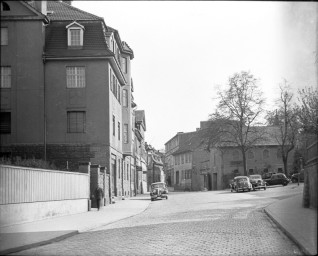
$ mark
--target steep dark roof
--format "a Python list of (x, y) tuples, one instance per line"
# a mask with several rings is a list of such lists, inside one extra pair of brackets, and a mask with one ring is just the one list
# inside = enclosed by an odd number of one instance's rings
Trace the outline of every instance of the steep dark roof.
[(179, 139), (179, 149), (172, 154), (173, 155), (175, 155), (183, 153), (198, 150), (202, 142), (204, 142), (204, 140), (200, 137), (200, 133), (198, 132), (190, 132), (188, 133), (184, 133), (180, 134)]
[(113, 56), (113, 53), (108, 49), (104, 33), (103, 32), (103, 23), (100, 21), (83, 21), (77, 22), (85, 27), (84, 33), (83, 46), (81, 49), (69, 49), (67, 43), (67, 31), (66, 26), (70, 24), (70, 21), (64, 21), (62, 22), (53, 22), (47, 26), (46, 33), (46, 40), (45, 55), (48, 57), (55, 57), (62, 56), (66, 57), (75, 56)]
[[(48, 17), (51, 21), (71, 21), (78, 20), (76, 21), (85, 20), (103, 20), (103, 18), (97, 16), (84, 11), (66, 3), (58, 1), (47, 1), (47, 5)], [(33, 0), (32, 2), (26, 2), (30, 5), (34, 8), (35, 8), (35, 4)]]

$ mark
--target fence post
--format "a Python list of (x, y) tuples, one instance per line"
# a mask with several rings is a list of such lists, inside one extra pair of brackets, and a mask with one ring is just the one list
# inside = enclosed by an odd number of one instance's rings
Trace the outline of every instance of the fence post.
[(89, 162), (79, 162), (79, 172), (82, 173), (87, 173), (88, 175), (88, 193), (87, 191), (88, 195), (87, 194), (88, 202), (88, 211), (92, 210), (91, 209), (91, 201), (90, 194), (91, 196), (90, 191), (90, 176), (91, 174), (90, 169), (91, 163)]

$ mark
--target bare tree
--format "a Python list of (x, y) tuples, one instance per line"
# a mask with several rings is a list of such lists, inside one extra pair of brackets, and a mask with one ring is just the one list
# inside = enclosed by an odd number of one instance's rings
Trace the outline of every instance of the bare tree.
[(298, 91), (298, 98), (299, 104), (296, 108), (299, 121), (304, 132), (315, 134), (317, 135), (318, 133), (318, 90), (309, 87), (306, 87), (306, 88)]
[(287, 165), (289, 155), (291, 151), (295, 148), (297, 140), (298, 134), (299, 125), (298, 125), (296, 112), (292, 102), (294, 95), (291, 90), (290, 86), (287, 80), (284, 80), (282, 84), (279, 85), (280, 89), (280, 97), (276, 101), (278, 109), (275, 111), (269, 112), (267, 116), (270, 125), (278, 126), (278, 130), (271, 130), (274, 132), (270, 135), (273, 136), (279, 145), (284, 167), (284, 172), (286, 175), (288, 174)]
[(244, 175), (247, 175), (246, 164), (246, 151), (263, 139), (262, 129), (256, 126), (259, 125), (258, 119), (264, 111), (263, 107), (264, 101), (262, 94), (257, 85), (257, 79), (255, 79), (253, 75), (248, 72), (243, 71), (235, 74), (229, 78), (228, 87), (227, 89), (218, 91), (218, 97), (219, 101), (215, 113), (211, 114), (210, 117), (211, 124), (206, 135), (208, 141), (207, 150), (211, 147), (238, 147), (242, 153), (244, 170)]

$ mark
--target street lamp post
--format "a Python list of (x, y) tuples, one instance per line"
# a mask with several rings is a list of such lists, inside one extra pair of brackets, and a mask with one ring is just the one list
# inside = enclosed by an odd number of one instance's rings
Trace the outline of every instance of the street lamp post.
[(153, 162), (152, 175), (153, 173), (152, 178), (152, 183), (154, 183), (154, 171), (155, 163), (153, 159)]

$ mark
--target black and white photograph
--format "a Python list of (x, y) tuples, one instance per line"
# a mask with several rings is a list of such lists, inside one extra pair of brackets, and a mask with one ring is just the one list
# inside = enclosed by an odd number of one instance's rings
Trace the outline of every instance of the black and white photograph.
[(318, 1), (187, 1), (151, 0), (147, 1), (73, 0), (0, 0), (1, 25), (0, 144), (0, 255), (57, 256), (61, 255), (156, 256), (294, 256), (317, 255), (318, 91)]

